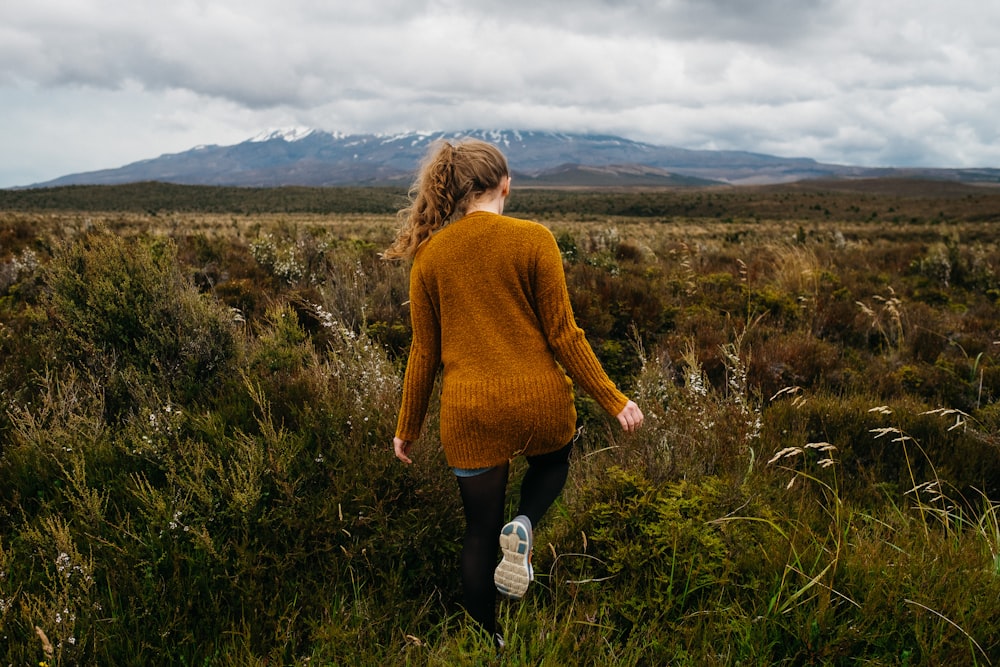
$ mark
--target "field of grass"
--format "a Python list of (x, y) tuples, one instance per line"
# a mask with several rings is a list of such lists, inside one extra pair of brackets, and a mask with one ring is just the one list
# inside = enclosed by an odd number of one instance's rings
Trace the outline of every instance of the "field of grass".
[[(460, 500), (430, 419), (413, 467), (398, 465), (390, 446), (409, 341), (406, 267), (377, 257), (391, 239), (400, 192), (326, 189), (258, 191), (145, 185), (0, 194), (0, 665), (568, 665), (1000, 665), (1000, 191), (949, 184), (873, 182), (744, 189), (641, 192), (516, 191), (509, 212), (549, 225), (561, 245), (576, 316), (607, 369), (648, 415), (642, 432), (623, 436), (586, 396), (577, 397), (583, 435), (564, 495), (536, 533), (536, 582), (523, 602), (499, 604), (508, 647), (501, 656), (472, 632), (459, 606)], [(512, 466), (512, 490), (525, 466)]]

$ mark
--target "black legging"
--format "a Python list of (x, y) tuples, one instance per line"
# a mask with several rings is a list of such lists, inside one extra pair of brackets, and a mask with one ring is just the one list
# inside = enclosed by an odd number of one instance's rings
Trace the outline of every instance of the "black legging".
[[(470, 477), (457, 477), (459, 485), (466, 521), (461, 563), (464, 605), (467, 612), (492, 637), (496, 631), (495, 610), (497, 592), (493, 580), (493, 572), (497, 564), (497, 557), (499, 533), (504, 524), (504, 510), (509, 464), (505, 463), (483, 473)], [(534, 528), (564, 488), (568, 473), (572, 442), (559, 450), (542, 455), (526, 457), (529, 465), (521, 484), (519, 507), (516, 514), (528, 516)]]

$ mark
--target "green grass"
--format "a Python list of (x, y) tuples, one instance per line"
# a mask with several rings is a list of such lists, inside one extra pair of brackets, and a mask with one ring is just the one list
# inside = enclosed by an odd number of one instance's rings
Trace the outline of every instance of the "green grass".
[[(608, 369), (648, 415), (642, 431), (626, 436), (583, 395), (577, 400), (584, 434), (564, 494), (536, 534), (536, 583), (522, 603), (498, 603), (508, 648), (501, 656), (471, 629), (459, 605), (460, 502), (430, 419), (413, 468), (397, 465), (389, 449), (409, 339), (405, 268), (376, 257), (391, 235), (392, 219), (373, 215), (6, 212), (0, 216), (0, 661), (12, 664), (352, 665), (563, 664), (679, 665), (866, 664), (886, 665), (997, 664), (1000, 660), (1000, 550), (998, 438), (1000, 275), (997, 228), (986, 222), (900, 223), (901, 227), (824, 219), (586, 218), (564, 212), (547, 220), (561, 244), (577, 317)], [(819, 202), (825, 210), (840, 200), (791, 191), (788, 202)], [(908, 203), (948, 211), (938, 198)], [(514, 462), (511, 489), (525, 466)]]

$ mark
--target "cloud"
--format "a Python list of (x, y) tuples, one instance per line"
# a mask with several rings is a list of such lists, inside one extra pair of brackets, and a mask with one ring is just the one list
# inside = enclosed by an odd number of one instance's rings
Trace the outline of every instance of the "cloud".
[(529, 0), (373, 0), (343, 3), (326, 0), (179, 0), (161, 3), (120, 0), (36, 0), (0, 5), (0, 101), (4, 108), (0, 139), (23, 145), (25, 136), (56, 136), (59, 125), (82, 128), (61, 150), (39, 149), (35, 170), (80, 171), (84, 161), (68, 156), (101, 154), (107, 167), (150, 156), (150, 149), (181, 151), (197, 143), (238, 141), (270, 126), (305, 125), (350, 132), (489, 127), (607, 131), (656, 143), (771, 152), (850, 164), (1000, 165), (1000, 148), (993, 113), (1000, 101), (995, 72), (1000, 70), (1000, 50), (993, 32), (1000, 19), (1000, 5), (973, 0), (885, 0), (876, 4), (857, 0), (685, 0), (584, 0), (561, 6)]
[[(570, 32), (591, 36), (649, 37), (676, 42), (721, 42), (771, 45), (792, 44), (808, 39), (810, 32), (827, 29), (837, 22), (842, 3), (823, 0), (757, 0), (753, 3), (742, 0), (634, 0), (625, 4), (614, 0), (581, 0), (573, 3), (572, 8), (529, 0), (512, 0), (503, 4), (503, 21), (516, 24), (558, 26)], [(454, 2), (451, 8), (459, 11), (463, 8), (488, 14), (496, 11), (496, 4), (488, 0), (474, 3)]]

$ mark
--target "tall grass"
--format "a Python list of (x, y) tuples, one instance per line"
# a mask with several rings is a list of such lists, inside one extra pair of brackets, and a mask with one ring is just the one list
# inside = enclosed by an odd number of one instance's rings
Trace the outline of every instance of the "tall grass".
[[(469, 628), (458, 602), (459, 500), (430, 419), (413, 467), (398, 466), (389, 450), (408, 344), (405, 267), (380, 262), (376, 253), (392, 233), (390, 219), (199, 217), (173, 224), (118, 215), (31, 227), (19, 213), (0, 231), (0, 516), (0, 659), (12, 664), (410, 664), (969, 664), (1000, 663), (996, 624), (1000, 608), (1000, 468), (996, 460), (1000, 389), (996, 239), (979, 228), (973, 245), (952, 237), (906, 242), (844, 223), (841, 235), (800, 222), (553, 220), (579, 320), (609, 370), (648, 415), (641, 432), (625, 435), (584, 396), (577, 397), (582, 431), (566, 490), (536, 534), (536, 583), (526, 600), (498, 607), (509, 646), (501, 656)], [(515, 484), (525, 465), (513, 462)]]

